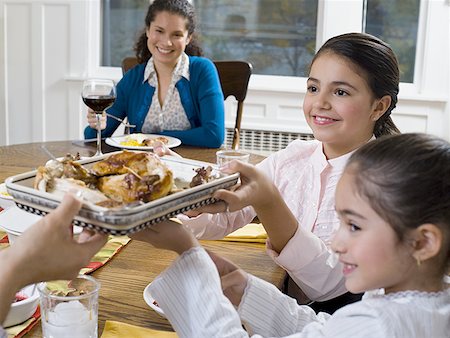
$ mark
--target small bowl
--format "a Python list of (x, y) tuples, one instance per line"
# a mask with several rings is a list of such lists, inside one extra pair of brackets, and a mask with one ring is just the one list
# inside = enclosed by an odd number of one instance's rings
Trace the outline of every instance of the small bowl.
[(32, 317), (36, 310), (39, 302), (39, 293), (37, 289), (34, 284), (26, 287), (19, 291), (19, 293), (26, 296), (28, 298), (11, 304), (9, 312), (6, 317), (5, 321), (3, 323), (3, 327), (8, 327), (16, 325), (21, 323), (27, 320)]
[(14, 199), (13, 198), (7, 191), (5, 183), (1, 183), (0, 186), (0, 207), (4, 209), (6, 209), (15, 205)]

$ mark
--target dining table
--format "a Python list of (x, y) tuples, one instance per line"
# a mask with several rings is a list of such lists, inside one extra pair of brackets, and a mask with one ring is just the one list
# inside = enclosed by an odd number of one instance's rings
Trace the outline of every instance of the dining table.
[[(146, 286), (171, 264), (176, 257), (175, 253), (155, 248), (149, 244), (137, 241), (131, 239), (111, 260), (91, 274), (101, 282), (98, 313), (99, 337), (102, 332), (106, 321), (116, 321), (147, 328), (170, 331), (172, 330), (170, 323), (147, 305), (143, 297), (143, 292)], [(8, 177), (36, 169), (39, 165), (44, 165), (49, 159), (49, 153), (58, 158), (69, 153), (88, 157), (94, 155), (96, 149), (95, 142), (81, 140), (69, 141), (52, 141), (0, 146), (0, 183)], [(285, 275), (284, 270), (275, 264), (271, 258), (265, 253), (265, 244), (214, 240), (201, 240), (201, 244), (207, 249), (233, 261), (246, 271), (271, 283), (281, 288)], [(182, 145), (172, 149), (185, 158), (193, 159), (215, 164), (217, 149), (205, 148)], [(37, 324), (31, 331), (27, 333), (25, 337), (42, 337), (41, 325)], [(103, 143), (102, 150), (106, 153), (122, 150)], [(250, 162), (255, 164), (263, 159), (261, 155), (251, 154)]]

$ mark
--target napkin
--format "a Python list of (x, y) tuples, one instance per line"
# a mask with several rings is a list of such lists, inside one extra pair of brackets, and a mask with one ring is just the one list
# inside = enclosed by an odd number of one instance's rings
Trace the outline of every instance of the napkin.
[[(91, 260), (87, 267), (83, 268), (80, 272), (80, 274), (88, 274), (99, 268), (105, 264), (127, 244), (131, 240), (126, 236), (110, 236), (107, 243), (104, 246)], [(5, 329), (9, 338), (18, 338), (22, 337), (34, 327), (39, 321), (40, 317), (39, 306), (32, 318), (21, 324)], [(9, 246), (7, 234), (0, 227), (0, 250)]]
[(221, 240), (230, 241), (244, 242), (257, 243), (265, 243), (267, 238), (267, 234), (262, 224), (256, 223), (250, 223), (245, 226), (231, 233)]
[(125, 337), (142, 338), (174, 338), (179, 336), (175, 332), (163, 331), (155, 330), (132, 325), (120, 322), (114, 321), (106, 321), (104, 329), (101, 338), (121, 338)]

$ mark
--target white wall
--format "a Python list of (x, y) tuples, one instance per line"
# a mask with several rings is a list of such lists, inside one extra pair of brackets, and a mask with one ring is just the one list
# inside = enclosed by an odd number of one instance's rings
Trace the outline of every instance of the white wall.
[[(99, 29), (98, 24), (99, 0), (0, 0), (0, 145), (38, 141), (61, 140), (81, 138), (85, 123), (84, 108), (80, 98), (81, 81), (86, 77), (103, 76), (119, 80), (121, 75), (120, 69), (98, 68)], [(447, 0), (422, 1), (421, 32), (419, 36), (415, 84), (401, 84), (398, 107), (392, 116), (403, 132), (412, 131), (428, 132), (450, 140), (450, 66), (450, 6)], [(305, 79), (290, 77), (271, 77), (254, 75), (251, 80), (249, 92), (245, 104), (242, 125), (243, 129), (252, 129), (297, 132), (310, 132), (304, 120), (301, 107), (305, 91)], [(335, 13), (340, 9), (334, 1), (320, 1), (320, 12), (318, 34), (318, 43), (324, 42), (330, 36), (338, 33), (360, 29), (360, 20), (346, 20), (343, 27), (341, 17)], [(232, 99), (227, 101), (227, 123), (230, 127), (234, 122), (234, 105)], [(360, 1), (355, 1), (355, 12), (359, 11)], [(335, 15), (329, 16), (331, 10)]]

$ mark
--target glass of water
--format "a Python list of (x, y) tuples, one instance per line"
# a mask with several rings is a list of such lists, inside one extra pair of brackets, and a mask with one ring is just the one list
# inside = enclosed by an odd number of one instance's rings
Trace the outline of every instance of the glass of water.
[(40, 284), (38, 288), (40, 295), (41, 317), (43, 336), (45, 338), (70, 338), (75, 337), (98, 338), (98, 295), (100, 287), (100, 283), (93, 277), (85, 275), (80, 275), (76, 278), (69, 281), (55, 281)]

